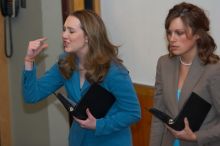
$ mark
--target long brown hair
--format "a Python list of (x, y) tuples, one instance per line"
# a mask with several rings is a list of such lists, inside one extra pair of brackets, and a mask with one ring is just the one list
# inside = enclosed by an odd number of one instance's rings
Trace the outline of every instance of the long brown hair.
[[(122, 60), (118, 58), (118, 46), (112, 44), (109, 40), (107, 34), (106, 28), (102, 19), (94, 12), (90, 10), (80, 10), (72, 13), (68, 16), (73, 16), (79, 19), (79, 20), (81, 24), (81, 28), (84, 32), (85, 34), (88, 38), (88, 42), (89, 50), (86, 56), (84, 66), (86, 70), (86, 79), (91, 83), (97, 82), (101, 82), (106, 74), (109, 68), (112, 61), (116, 63), (121, 64)], [(75, 71), (78, 69), (77, 64), (77, 59), (75, 55), (70, 53), (66, 53), (68, 54), (64, 56), (66, 57), (61, 57), (58, 62), (59, 68), (61, 72), (66, 79), (69, 79), (72, 75), (73, 71)]]
[[(185, 26), (192, 29), (192, 34), (195, 35), (195, 34), (199, 35), (199, 39), (197, 40), (198, 52), (199, 57), (205, 65), (206, 64), (210, 64), (218, 62), (219, 58), (219, 56), (215, 54), (214, 53), (217, 47), (215, 42), (211, 35), (209, 33), (209, 20), (204, 11), (204, 10), (192, 4), (184, 2), (181, 3), (176, 5), (172, 8), (170, 9), (165, 21), (165, 29), (168, 30), (171, 22), (176, 18), (180, 18), (183, 22)], [(174, 56), (173, 55), (169, 50), (169, 46), (168, 45), (168, 50), (170, 54), (170, 56)]]

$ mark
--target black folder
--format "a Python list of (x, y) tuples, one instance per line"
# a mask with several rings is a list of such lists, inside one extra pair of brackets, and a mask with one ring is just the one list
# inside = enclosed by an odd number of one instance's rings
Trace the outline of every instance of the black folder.
[(149, 113), (150, 111), (154, 116), (158, 118), (172, 128), (178, 131), (179, 131), (183, 130), (185, 125), (184, 122), (184, 118), (187, 117), (189, 124), (190, 127), (193, 132), (198, 131), (206, 117), (208, 113), (211, 108), (211, 104), (202, 98), (197, 94), (193, 92), (192, 93), (189, 98), (184, 105), (182, 109), (175, 119), (173, 118), (168, 115), (165, 113), (155, 108), (153, 108), (149, 109)]
[(114, 95), (100, 85), (98, 84), (92, 84), (91, 86), (85, 94), (81, 99), (78, 104), (73, 103), (73, 102), (62, 94), (60, 93), (54, 93), (70, 114), (70, 115), (78, 118), (83, 120), (87, 119), (86, 109), (89, 108), (90, 111), (93, 116), (97, 119), (104, 117), (111, 107), (115, 101), (115, 99)]

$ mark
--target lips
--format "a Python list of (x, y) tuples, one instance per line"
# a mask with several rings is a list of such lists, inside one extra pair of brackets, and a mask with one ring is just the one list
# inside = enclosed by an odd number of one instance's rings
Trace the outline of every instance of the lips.
[(173, 50), (174, 48), (174, 50), (179, 48), (179, 46), (174, 45), (170, 45), (170, 49)]
[(67, 43), (65, 42), (63, 42), (63, 46), (66, 47), (67, 47)]
[(68, 42), (64, 40), (63, 42), (63, 46), (66, 47), (70, 44)]

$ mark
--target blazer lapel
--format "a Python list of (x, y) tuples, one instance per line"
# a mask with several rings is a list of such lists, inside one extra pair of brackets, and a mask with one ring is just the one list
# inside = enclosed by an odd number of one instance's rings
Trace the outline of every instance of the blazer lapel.
[(80, 75), (78, 71), (75, 71), (72, 78), (71, 82), (72, 82), (71, 86), (73, 86), (72, 94), (74, 101), (77, 101), (78, 102), (88, 89), (89, 86), (90, 88), (90, 84), (86, 79), (84, 82), (82, 88), (80, 88)]
[(73, 82), (69, 85), (72, 86), (73, 91), (72, 89), (72, 95), (74, 99), (74, 101), (78, 101), (77, 102), (80, 100), (81, 96), (80, 87), (79, 72), (77, 71), (75, 71), (72, 78), (71, 82)]
[(179, 60), (180, 59), (176, 58), (175, 65), (174, 74), (174, 78), (172, 82), (173, 84), (171, 87), (173, 91), (172, 92), (172, 96), (170, 96), (174, 99), (170, 101), (173, 101), (175, 106), (173, 107), (176, 108), (172, 111), (176, 112), (173, 114), (176, 115), (178, 114), (178, 103), (179, 101), (177, 99), (177, 95), (178, 85), (179, 71)]
[(180, 98), (178, 104), (179, 110), (183, 108), (182, 107), (191, 94), (193, 90), (193, 89), (196, 85), (203, 73), (204, 69), (204, 67), (200, 60), (198, 56), (196, 56), (194, 60), (192, 65), (191, 66), (186, 79), (182, 89), (181, 92)]
[(84, 92), (88, 92), (87, 91), (90, 86), (90, 83), (86, 80), (85, 80), (81, 89), (81, 96), (82, 96), (86, 93)]
[(177, 88), (178, 82), (179, 66), (179, 61), (178, 57), (170, 59), (172, 60), (169, 64), (168, 63), (166, 67), (165, 78), (165, 83), (167, 84), (165, 88), (166, 88), (165, 93), (167, 99), (168, 97), (167, 103), (166, 103), (168, 108), (170, 108), (169, 111), (171, 112), (171, 116), (175, 117), (178, 113), (178, 102), (176, 98)]

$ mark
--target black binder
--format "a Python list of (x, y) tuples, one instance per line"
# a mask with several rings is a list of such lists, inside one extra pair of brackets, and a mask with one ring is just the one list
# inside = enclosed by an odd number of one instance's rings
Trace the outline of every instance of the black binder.
[(153, 108), (149, 109), (149, 113), (150, 111), (154, 116), (158, 118), (172, 128), (178, 131), (179, 131), (183, 130), (185, 125), (184, 122), (184, 118), (187, 117), (189, 124), (190, 127), (193, 132), (198, 131), (206, 117), (208, 113), (211, 108), (211, 104), (209, 103), (198, 95), (195, 93), (193, 91), (189, 98), (184, 105), (182, 109), (176, 118), (174, 118), (174, 119), (165, 113), (155, 108)]
[(90, 111), (93, 116), (97, 119), (104, 117), (115, 101), (115, 98), (113, 94), (112, 94), (100, 85), (98, 84), (92, 84), (91, 86), (85, 94), (81, 99), (78, 104), (71, 102), (72, 101), (60, 93), (54, 93), (70, 114), (70, 115), (78, 118), (83, 120), (87, 119), (86, 109), (89, 108)]

